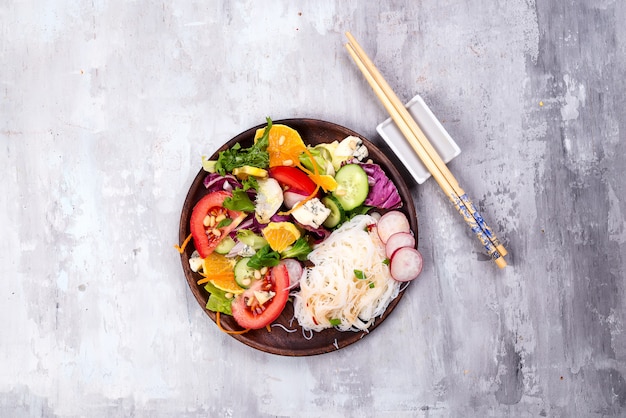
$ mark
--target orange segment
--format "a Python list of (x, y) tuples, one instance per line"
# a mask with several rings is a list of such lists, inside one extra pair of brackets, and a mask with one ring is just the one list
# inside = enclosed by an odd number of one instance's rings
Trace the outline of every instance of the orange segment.
[[(267, 150), (269, 154), (269, 167), (284, 165), (289, 166), (294, 166), (299, 165), (299, 156), (306, 148), (305, 144), (297, 131), (285, 125), (279, 124), (272, 125), (269, 135)], [(262, 137), (266, 128), (262, 128), (256, 131), (255, 139)]]
[(234, 274), (231, 276), (225, 276), (213, 279), (211, 281), (216, 287), (226, 292), (229, 292), (235, 295), (243, 293), (245, 289), (241, 288), (236, 282), (234, 278)]
[(198, 282), (200, 284), (205, 283), (209, 281), (221, 290), (235, 294), (241, 293), (245, 290), (236, 283), (234, 275), (234, 266), (232, 261), (223, 255), (213, 252), (203, 260), (203, 275), (206, 277)]
[(302, 235), (294, 224), (290, 222), (271, 222), (263, 229), (262, 233), (273, 251), (281, 252), (283, 251), (297, 240)]
[(203, 269), (204, 275), (211, 279), (218, 276), (224, 276), (232, 273), (234, 276), (234, 267), (232, 261), (223, 255), (222, 255), (213, 251), (210, 255), (203, 259)]
[(338, 183), (332, 176), (324, 174), (309, 174), (309, 176), (313, 181), (317, 185), (321, 187), (325, 192), (334, 191), (337, 187)]

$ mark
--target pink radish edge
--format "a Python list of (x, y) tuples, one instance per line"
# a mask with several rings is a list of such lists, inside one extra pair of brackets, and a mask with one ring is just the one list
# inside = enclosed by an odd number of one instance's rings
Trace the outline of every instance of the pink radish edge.
[(407, 232), (397, 232), (389, 237), (385, 245), (385, 250), (387, 258), (391, 258), (394, 252), (399, 249), (405, 247), (415, 247), (416, 242), (414, 237), (411, 233)]
[(410, 281), (416, 279), (422, 271), (423, 263), (423, 259), (421, 253), (414, 248), (408, 247), (403, 247), (394, 252), (390, 260), (390, 271), (391, 275), (395, 280), (403, 282)]
[(296, 203), (298, 203), (303, 200), (308, 196), (306, 195), (302, 195), (296, 192), (289, 191), (285, 191), (284, 193), (283, 191), (283, 196), (285, 205), (290, 209), (294, 207)]
[(399, 211), (390, 211), (381, 216), (377, 224), (377, 229), (380, 239), (385, 245), (387, 241), (394, 233), (403, 232), (410, 233), (411, 231), (409, 221), (405, 214)]

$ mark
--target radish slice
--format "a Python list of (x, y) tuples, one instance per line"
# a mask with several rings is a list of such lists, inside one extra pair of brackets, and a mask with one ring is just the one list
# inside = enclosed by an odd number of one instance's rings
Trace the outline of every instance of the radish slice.
[(387, 240), (394, 234), (400, 232), (411, 233), (410, 226), (408, 219), (405, 214), (399, 211), (391, 211), (383, 214), (378, 222), (377, 227), (379, 236), (382, 242), (386, 244)]
[(422, 269), (423, 261), (421, 253), (414, 248), (408, 247), (404, 247), (399, 249), (395, 252), (390, 260), (390, 271), (391, 275), (395, 280), (404, 282), (413, 280), (418, 277)]
[(285, 191), (283, 194), (284, 202), (286, 206), (290, 209), (294, 207), (296, 203), (297, 203), (303, 200), (308, 196), (306, 195), (302, 195), (296, 192), (289, 191)]
[(387, 241), (385, 245), (385, 249), (387, 258), (391, 258), (394, 252), (399, 249), (405, 247), (415, 247), (415, 239), (411, 233), (403, 232), (399, 232), (390, 236)]
[(289, 289), (299, 286), (299, 282), (303, 273), (303, 269), (302, 265), (299, 261), (295, 259), (288, 258), (281, 260), (281, 264), (284, 264), (286, 267), (288, 272), (290, 283)]

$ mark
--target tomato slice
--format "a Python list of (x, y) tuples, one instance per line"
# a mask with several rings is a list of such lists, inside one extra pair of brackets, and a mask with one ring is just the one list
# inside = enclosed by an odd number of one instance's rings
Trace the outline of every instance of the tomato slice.
[[(260, 329), (270, 324), (278, 318), (283, 310), (287, 302), (289, 294), (289, 274), (287, 268), (284, 264), (279, 264), (278, 266), (272, 267), (264, 277), (254, 282), (251, 287), (241, 294), (237, 295), (231, 305), (233, 317), (240, 326), (247, 329)], [(256, 292), (266, 293), (273, 292), (273, 296), (262, 304), (259, 303)]]
[[(192, 212), (190, 222), (190, 227), (195, 247), (201, 258), (205, 258), (212, 253), (215, 248), (233, 229), (237, 227), (246, 216), (245, 212), (240, 212), (227, 209), (223, 207), (223, 203), (226, 198), (232, 196), (232, 193), (227, 191), (217, 191), (206, 195), (196, 204)], [(230, 219), (230, 224), (219, 227), (219, 223), (225, 219)], [(205, 218), (209, 217), (209, 225), (205, 225)]]
[(307, 174), (298, 168), (290, 166), (276, 166), (269, 169), (269, 175), (277, 180), (284, 189), (299, 193), (307, 196), (312, 194), (316, 189), (316, 184), (311, 180)]

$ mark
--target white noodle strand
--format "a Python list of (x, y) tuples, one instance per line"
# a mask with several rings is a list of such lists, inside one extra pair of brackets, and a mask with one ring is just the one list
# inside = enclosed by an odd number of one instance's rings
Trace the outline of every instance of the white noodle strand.
[[(375, 318), (382, 315), (391, 301), (399, 294), (400, 283), (391, 277), (388, 265), (384, 262), (386, 258), (384, 247), (374, 228), (370, 231), (377, 221), (374, 217), (367, 215), (358, 215), (335, 231), (309, 254), (309, 260), (315, 265), (305, 269), (300, 282), (300, 291), (294, 295), (294, 315), (302, 327), (307, 330), (320, 331), (334, 326), (340, 331), (362, 331), (371, 326)], [(363, 273), (364, 278), (358, 278), (354, 271), (359, 271)]]

